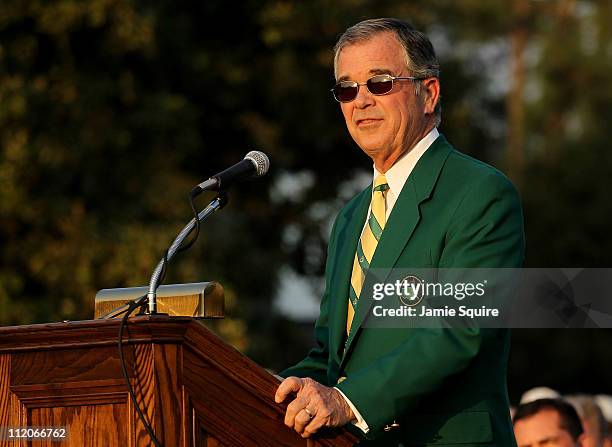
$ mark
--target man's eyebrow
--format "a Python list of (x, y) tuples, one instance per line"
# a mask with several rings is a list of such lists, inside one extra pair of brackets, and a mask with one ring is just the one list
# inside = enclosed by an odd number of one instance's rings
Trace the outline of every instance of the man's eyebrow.
[[(394, 75), (392, 70), (388, 69), (378, 68), (373, 68), (369, 70), (369, 73), (373, 75), (385, 74)], [(350, 78), (347, 74), (343, 76), (339, 77), (336, 82), (338, 83), (341, 82), (345, 81), (350, 80)]]
[(374, 68), (369, 70), (369, 72), (372, 74), (386, 74), (393, 75), (393, 74), (392, 70), (379, 68)]

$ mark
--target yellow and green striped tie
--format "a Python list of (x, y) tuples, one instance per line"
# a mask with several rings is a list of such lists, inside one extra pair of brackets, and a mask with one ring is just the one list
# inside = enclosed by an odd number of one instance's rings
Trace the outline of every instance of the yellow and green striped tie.
[(372, 193), (371, 208), (367, 223), (364, 228), (357, 246), (351, 278), (351, 285), (349, 293), (347, 323), (347, 336), (350, 332), (351, 326), (355, 311), (361, 292), (366, 274), (385, 226), (386, 220), (386, 202), (385, 197), (386, 191), (390, 188), (384, 175), (380, 174), (375, 179)]

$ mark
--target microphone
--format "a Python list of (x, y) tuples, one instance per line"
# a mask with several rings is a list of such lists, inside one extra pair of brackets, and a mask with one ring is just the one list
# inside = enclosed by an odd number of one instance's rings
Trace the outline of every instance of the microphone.
[(258, 151), (250, 151), (241, 161), (226, 169), (194, 187), (190, 194), (194, 197), (204, 191), (215, 191), (226, 190), (235, 182), (247, 179), (253, 177), (259, 177), (266, 174), (270, 165), (269, 159), (265, 153)]

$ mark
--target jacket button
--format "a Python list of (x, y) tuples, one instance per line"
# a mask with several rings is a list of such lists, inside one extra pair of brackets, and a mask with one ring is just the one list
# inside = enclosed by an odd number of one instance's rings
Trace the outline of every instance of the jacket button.
[(400, 426), (400, 424), (399, 424), (394, 420), (392, 424), (388, 424), (383, 427), (383, 429), (386, 433), (387, 432), (393, 429), (398, 429)]

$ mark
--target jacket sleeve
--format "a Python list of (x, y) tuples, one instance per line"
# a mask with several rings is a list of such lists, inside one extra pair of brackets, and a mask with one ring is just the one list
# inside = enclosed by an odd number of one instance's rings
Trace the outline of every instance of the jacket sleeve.
[[(360, 412), (371, 429), (366, 437), (375, 438), (380, 434), (384, 426), (395, 420), (406, 419), (416, 406), (439, 388), (447, 378), (466, 369), (481, 349), (488, 330), (470, 327), (465, 329), (391, 329), (392, 335), (402, 340), (392, 352), (352, 374), (337, 386), (351, 401)], [(499, 173), (492, 173), (473, 183), (452, 215), (446, 236), (446, 241), (440, 261), (440, 268), (497, 267), (520, 267), (523, 261), (524, 249), (523, 218), (518, 195), (511, 183)]]

